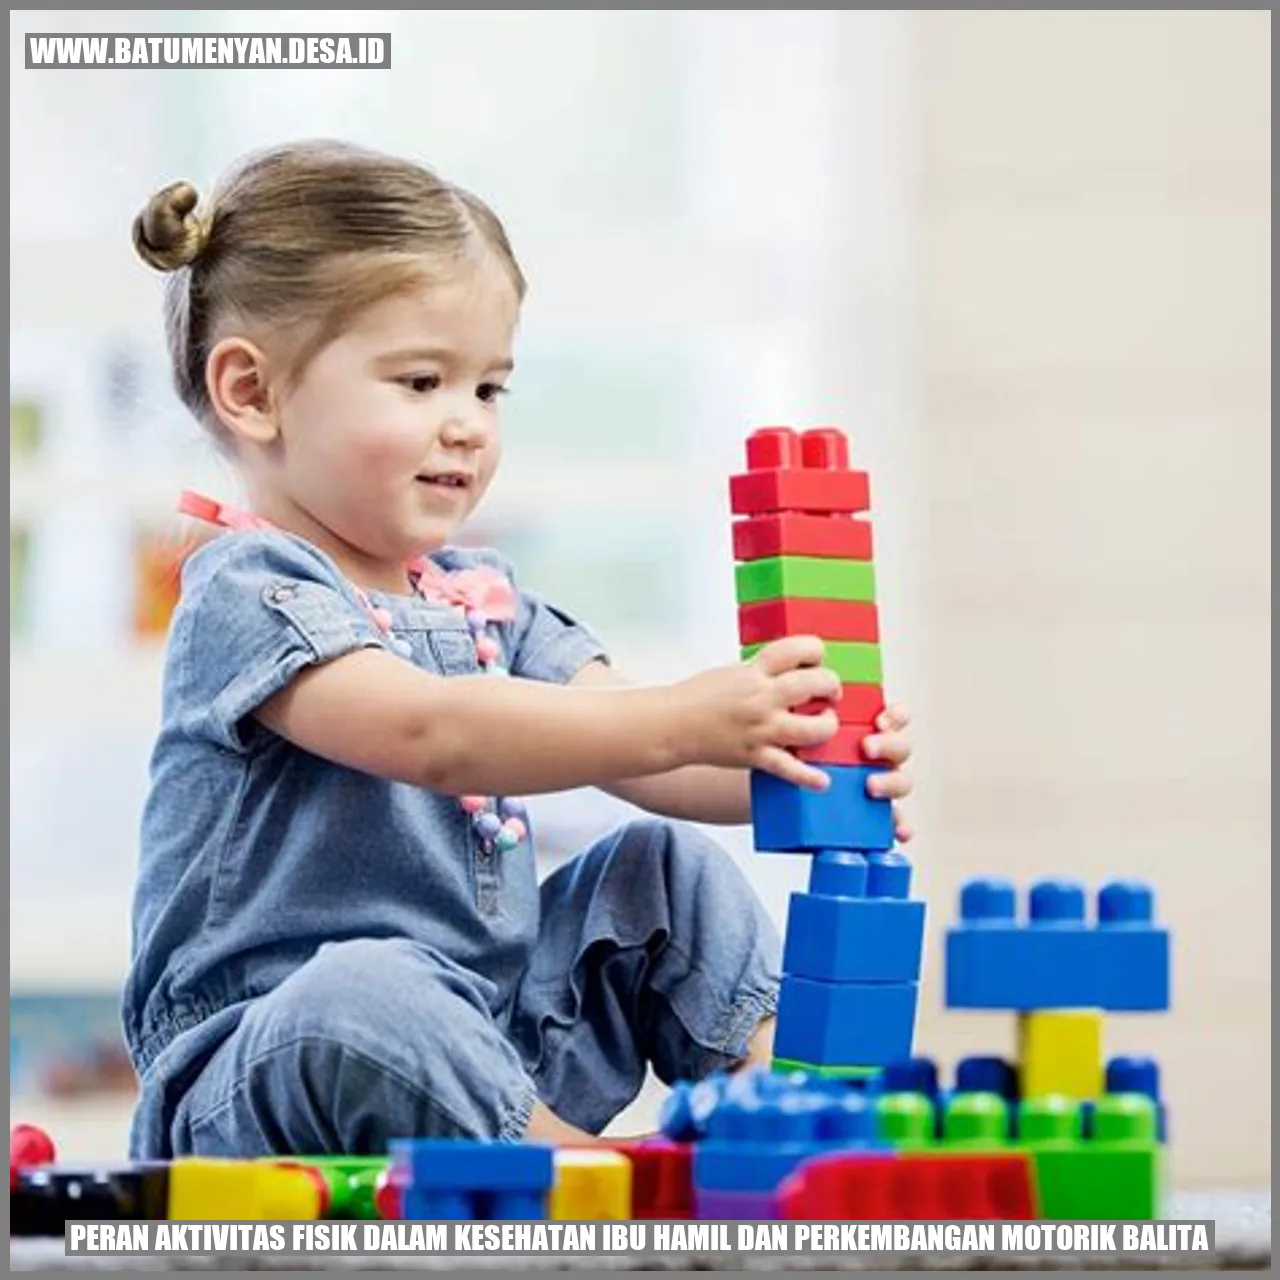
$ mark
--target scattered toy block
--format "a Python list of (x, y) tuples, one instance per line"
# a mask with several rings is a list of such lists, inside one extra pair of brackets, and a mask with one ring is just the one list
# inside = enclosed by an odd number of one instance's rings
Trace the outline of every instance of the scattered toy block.
[(772, 1190), (758, 1191), (729, 1191), (698, 1187), (695, 1191), (695, 1217), (700, 1220), (715, 1221), (766, 1221), (777, 1220), (781, 1217), (776, 1193)]
[(1097, 921), (1086, 922), (1084, 887), (1073, 881), (1042, 880), (1030, 888), (1028, 920), (1017, 920), (1015, 890), (1007, 880), (971, 880), (962, 888), (959, 923), (948, 931), (946, 946), (946, 1003), (949, 1008), (1028, 1010), (1090, 1007), (1115, 1012), (1162, 1011), (1169, 1005), (1169, 933), (1153, 924), (1153, 895), (1146, 885), (1117, 882), (1104, 886), (1098, 895)]
[[(848, 641), (827, 641), (824, 647), (824, 665), (837, 674), (845, 684), (879, 684), (883, 677), (883, 665), (879, 644)], [(740, 649), (743, 660), (750, 660), (764, 645), (748, 645)]]
[(852, 641), (874, 643), (880, 639), (877, 605), (865, 602), (783, 598), (740, 605), (738, 612), (739, 642), (744, 646), (766, 643), (785, 637), (799, 635), (815, 635), (826, 641)]
[(55, 1145), (49, 1135), (42, 1129), (33, 1125), (20, 1123), (11, 1125), (10, 1158), (11, 1192), (16, 1185), (21, 1171), (53, 1163), (57, 1157)]
[(1018, 1059), (1021, 1096), (1032, 1097), (1059, 1094), (1078, 1100), (1095, 1100), (1103, 1090), (1102, 1017), (1100, 1012), (1092, 1010), (1040, 1010), (1020, 1013), (1018, 1017)]
[(541, 1144), (455, 1139), (404, 1139), (391, 1142), (391, 1178), (401, 1190), (401, 1216), (407, 1220), (537, 1220), (545, 1218), (548, 1196), (554, 1183), (554, 1148)]
[(63, 1237), (68, 1221), (128, 1221), (161, 1220), (168, 1217), (169, 1171), (165, 1166), (75, 1167), (46, 1164), (19, 1170), (16, 1186), (11, 1186), (10, 1233), (16, 1237)]
[(168, 1211), (166, 1216), (171, 1220), (305, 1220), (321, 1218), (329, 1191), (324, 1179), (310, 1165), (280, 1165), (265, 1161), (183, 1157), (168, 1164)]
[(825, 849), (888, 850), (894, 845), (894, 815), (890, 800), (867, 796), (866, 783), (874, 768), (868, 766), (817, 766), (830, 780), (826, 792), (809, 791), (764, 772), (752, 771), (750, 782), (755, 846), (762, 851), (789, 852)]
[(343, 1156), (321, 1156), (317, 1157), (264, 1157), (267, 1162), (283, 1167), (311, 1169), (325, 1190), (319, 1216), (333, 1220), (375, 1220), (381, 1216), (377, 1200), (380, 1181), (389, 1166), (389, 1158), (384, 1156), (359, 1157)]
[(611, 1144), (609, 1148), (625, 1156), (632, 1165), (632, 1203), (630, 1217), (634, 1220), (683, 1220), (691, 1218), (694, 1213), (692, 1171), (693, 1148), (689, 1143), (655, 1139), (636, 1142)]
[(596, 1148), (559, 1148), (554, 1153), (554, 1182), (549, 1201), (548, 1219), (562, 1221), (630, 1220), (632, 1209), (632, 1162), (622, 1153)]
[(778, 1007), (775, 1052), (779, 1057), (823, 1064), (855, 1064), (876, 1066), (910, 1056), (919, 987), (915, 982), (841, 983), (824, 982), (786, 974), (783, 978)]
[(796, 512), (755, 516), (734, 522), (732, 528), (734, 558), (742, 562), (785, 555), (868, 561), (873, 557), (873, 528), (867, 520), (830, 515), (807, 515)]
[(917, 982), (920, 975), (924, 937), (925, 903), (917, 901), (825, 897), (799, 893), (791, 895), (782, 966), (785, 975), (834, 983), (871, 982)]
[(786, 597), (874, 603), (877, 597), (874, 563), (868, 562), (820, 559), (816, 557), (780, 556), (738, 564), (735, 569), (736, 598), (740, 605)]

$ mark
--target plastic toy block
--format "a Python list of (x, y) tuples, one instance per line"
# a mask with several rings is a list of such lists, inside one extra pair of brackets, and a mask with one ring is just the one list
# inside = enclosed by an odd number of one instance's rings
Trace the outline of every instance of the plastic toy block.
[(1006, 1221), (1031, 1220), (1038, 1216), (1033, 1164), (1024, 1152), (982, 1154), (950, 1153), (910, 1153), (888, 1159), (831, 1155), (804, 1163), (780, 1188), (778, 1198), (781, 1217), (793, 1220)]
[(168, 1169), (161, 1165), (124, 1166), (119, 1168), (79, 1168), (47, 1164), (19, 1170), (16, 1186), (11, 1186), (11, 1235), (27, 1237), (62, 1237), (68, 1221), (117, 1221), (162, 1220), (172, 1215), (168, 1211), (169, 1189)]
[(774, 1057), (770, 1065), (774, 1072), (782, 1074), (799, 1073), (853, 1084), (875, 1080), (880, 1075), (880, 1068), (874, 1067), (826, 1065), (813, 1064), (793, 1059)]
[(910, 1056), (919, 987), (915, 982), (841, 983), (824, 982), (787, 974), (783, 978), (778, 1008), (775, 1052), (779, 1057), (809, 1062), (876, 1066)]
[(334, 1220), (371, 1220), (380, 1217), (377, 1201), (378, 1180), (390, 1165), (387, 1157), (322, 1156), (318, 1157), (265, 1158), (280, 1167), (308, 1168), (314, 1172), (324, 1190), (320, 1212), (321, 1217)]
[(795, 748), (795, 754), (801, 759), (811, 763), (851, 766), (874, 766), (878, 761), (864, 754), (862, 745), (867, 737), (877, 732), (873, 724), (841, 724), (835, 735), (825, 743), (814, 747)]
[[(883, 677), (883, 665), (879, 644), (850, 641), (827, 641), (824, 647), (823, 663), (846, 683), (880, 683)], [(740, 654), (745, 661), (751, 659), (764, 646), (754, 644), (741, 647)]]
[(1087, 922), (1084, 887), (1073, 881), (1040, 881), (1031, 887), (1027, 921), (1017, 919), (1015, 889), (1007, 881), (970, 880), (961, 891), (959, 923), (948, 931), (946, 946), (946, 1005), (950, 1008), (1028, 1010), (1073, 1008), (1128, 1012), (1167, 1010), (1169, 1002), (1169, 940), (1167, 932), (1153, 925), (1153, 898), (1148, 886), (1121, 882), (1105, 885), (1097, 896), (1097, 921)]
[(694, 1193), (695, 1217), (701, 1220), (718, 1221), (767, 1221), (780, 1219), (780, 1214), (776, 1192), (772, 1189), (757, 1192), (749, 1191), (731, 1191), (697, 1188)]
[(846, 849), (869, 851), (889, 850), (894, 844), (894, 816), (890, 800), (867, 796), (866, 783), (874, 768), (858, 766), (815, 766), (829, 778), (828, 789), (816, 793), (760, 771), (752, 771), (750, 785), (755, 843), (758, 850), (782, 852)]
[[(834, 706), (839, 723), (843, 725), (859, 725), (873, 723), (885, 708), (883, 688), (879, 684), (867, 685), (846, 684), (842, 686), (840, 695)], [(829, 701), (814, 699), (799, 705), (794, 709), (800, 714), (815, 714), (831, 708)]]
[(564, 1221), (627, 1220), (631, 1218), (632, 1198), (632, 1163), (624, 1154), (606, 1150), (565, 1148), (556, 1150), (554, 1158), (554, 1183), (548, 1205), (548, 1219)]
[(925, 903), (917, 901), (825, 897), (799, 893), (791, 895), (782, 965), (784, 974), (834, 983), (863, 982), (911, 983), (919, 980), (924, 939)]
[(986, 1093), (998, 1095), (1014, 1105), (1020, 1098), (1019, 1080), (1017, 1068), (1006, 1059), (993, 1056), (971, 1056), (962, 1059), (957, 1063), (954, 1081), (954, 1093)]
[(871, 524), (867, 520), (829, 515), (808, 515), (795, 513), (758, 515), (734, 522), (732, 529), (734, 558), (741, 562), (786, 555), (867, 561), (873, 558), (873, 536)]
[(830, 560), (815, 557), (781, 556), (739, 564), (735, 568), (736, 597), (740, 606), (785, 597), (874, 603), (876, 599), (876, 580), (873, 562)]
[(877, 642), (880, 638), (877, 605), (865, 602), (783, 598), (740, 605), (738, 612), (738, 629), (740, 642), (743, 646), (768, 642), (792, 635), (813, 635), (829, 641)]
[(283, 1165), (265, 1161), (242, 1161), (185, 1157), (168, 1164), (168, 1208), (167, 1217), (172, 1220), (305, 1220), (320, 1218), (329, 1192), (324, 1180), (310, 1165)]
[(1162, 1144), (1168, 1142), (1167, 1111), (1161, 1094), (1159, 1065), (1151, 1057), (1131, 1056), (1119, 1056), (1109, 1060), (1106, 1065), (1104, 1091), (1108, 1094), (1138, 1093), (1149, 1098), (1157, 1105), (1157, 1138)]
[(22, 1171), (53, 1163), (57, 1157), (55, 1144), (44, 1130), (36, 1126), (21, 1123), (11, 1126), (10, 1155), (11, 1192), (17, 1184), (19, 1175)]
[(1103, 1090), (1102, 1015), (1094, 1010), (1063, 1011), (1042, 1010), (1021, 1013), (1018, 1018), (1018, 1058), (1021, 1095), (1029, 1098), (1057, 1094), (1080, 1100), (1094, 1100)]
[(401, 1189), (401, 1211), (403, 1219), (450, 1220), (532, 1220), (545, 1218), (547, 1198), (554, 1182), (554, 1149), (547, 1145), (456, 1139), (401, 1139), (390, 1143), (391, 1179)]
[(694, 1195), (705, 1190), (770, 1192), (807, 1157), (837, 1149), (876, 1149), (875, 1117), (869, 1102), (856, 1090), (818, 1093), (802, 1089), (773, 1095), (725, 1099), (712, 1115), (705, 1140), (695, 1147), (693, 1162)]
[(612, 1144), (610, 1148), (626, 1157), (632, 1165), (632, 1200), (630, 1218), (634, 1220), (681, 1220), (691, 1218), (694, 1211), (692, 1173), (693, 1148), (689, 1144), (660, 1140), (647, 1140), (639, 1142)]
[(1141, 1094), (1104, 1095), (1093, 1107), (1092, 1135), (1087, 1139), (1081, 1138), (1081, 1107), (1063, 1098), (1036, 1099), (1023, 1105), (1020, 1121), (1021, 1142), (1034, 1158), (1043, 1218), (1054, 1220), (1152, 1220), (1162, 1216), (1164, 1171), (1163, 1152), (1157, 1138), (1156, 1104)]

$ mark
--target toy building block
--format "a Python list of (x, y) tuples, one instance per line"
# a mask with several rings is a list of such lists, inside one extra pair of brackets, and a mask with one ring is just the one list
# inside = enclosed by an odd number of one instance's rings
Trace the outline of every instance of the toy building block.
[(917, 982), (832, 983), (784, 974), (778, 1005), (775, 1053), (780, 1058), (825, 1064), (876, 1066), (910, 1056), (918, 995)]
[(16, 1185), (11, 1185), (10, 1235), (25, 1237), (62, 1237), (69, 1221), (125, 1221), (164, 1220), (168, 1215), (168, 1171), (163, 1165), (83, 1168), (44, 1164), (19, 1170)]
[[(883, 667), (879, 644), (848, 641), (827, 641), (824, 647), (823, 664), (837, 674), (843, 683), (856, 684), (879, 684), (883, 678)], [(743, 660), (750, 660), (764, 645), (753, 644), (742, 647), (740, 651)]]
[(808, 515), (796, 513), (781, 513), (756, 516), (734, 522), (732, 529), (734, 558), (740, 562), (783, 556), (797, 556), (868, 561), (873, 557), (872, 525), (866, 520), (825, 515)]
[(694, 1202), (702, 1191), (771, 1192), (806, 1158), (835, 1150), (876, 1150), (875, 1118), (869, 1102), (858, 1091), (828, 1092), (801, 1090), (774, 1096), (726, 1097), (709, 1122), (707, 1137), (695, 1147), (693, 1161)]
[(747, 441), (748, 473), (730, 477), (731, 508), (734, 514), (753, 516), (769, 513), (800, 512), (827, 514), (855, 514), (869, 507), (869, 484), (866, 474), (848, 470), (847, 442), (839, 430), (822, 428), (800, 433), (786, 426), (756, 430)]
[(863, 766), (872, 767), (881, 762), (864, 753), (863, 744), (868, 737), (877, 732), (874, 724), (841, 724), (835, 734), (826, 742), (817, 746), (796, 748), (795, 755), (808, 763), (850, 766)]
[(1038, 1217), (1033, 1163), (1024, 1152), (997, 1153), (911, 1153), (883, 1159), (834, 1154), (805, 1162), (783, 1183), (778, 1196), (781, 1217), (792, 1220), (1003, 1221), (1028, 1220)]
[(402, 1217), (407, 1220), (537, 1220), (545, 1218), (548, 1196), (554, 1183), (554, 1148), (540, 1144), (456, 1139), (400, 1139), (390, 1143), (391, 1181), (400, 1189)]
[(735, 591), (739, 606), (786, 597), (818, 600), (875, 603), (877, 596), (874, 562), (836, 560), (799, 556), (780, 556), (737, 564), (735, 568)]
[(828, 709), (835, 709), (840, 725), (855, 725), (872, 724), (885, 708), (883, 688), (879, 684), (868, 685), (844, 684), (833, 708), (829, 701), (814, 699), (801, 704), (794, 709), (800, 714), (816, 714)]
[(1157, 1109), (1157, 1137), (1162, 1144), (1167, 1142), (1168, 1137), (1166, 1108), (1161, 1094), (1159, 1066), (1153, 1058), (1139, 1056), (1118, 1056), (1109, 1060), (1106, 1065), (1104, 1091), (1108, 1094), (1140, 1094), (1151, 1099)]
[(1021, 1096), (1032, 1098), (1056, 1094), (1079, 1100), (1094, 1100), (1103, 1089), (1102, 1014), (1094, 1010), (1040, 1010), (1020, 1013), (1018, 1017), (1018, 1058)]
[(738, 611), (738, 633), (743, 646), (769, 642), (791, 635), (815, 635), (827, 640), (856, 641), (874, 643), (880, 639), (877, 606), (866, 602), (783, 598), (741, 605)]
[(632, 1162), (619, 1152), (600, 1149), (562, 1148), (554, 1152), (554, 1182), (549, 1202), (548, 1219), (563, 1221), (630, 1220), (632, 1204)]
[(319, 1217), (336, 1220), (373, 1220), (380, 1216), (376, 1198), (380, 1178), (390, 1165), (388, 1157), (321, 1156), (317, 1157), (266, 1157), (267, 1162), (283, 1167), (305, 1168), (313, 1171), (324, 1191)]
[(894, 818), (891, 800), (868, 796), (866, 786), (873, 767), (818, 765), (830, 782), (825, 792), (807, 790), (769, 774), (753, 770), (750, 780), (752, 818), (756, 847), (761, 851), (787, 852), (838, 849), (877, 851), (890, 850), (894, 843)]
[(1086, 922), (1084, 886), (1072, 881), (1040, 881), (1030, 888), (1028, 920), (1017, 920), (1015, 889), (1006, 880), (970, 880), (961, 891), (959, 923), (948, 931), (946, 946), (946, 1004), (948, 1008), (1029, 1010), (1075, 1008), (1125, 1012), (1162, 1011), (1169, 1007), (1169, 939), (1167, 931), (1154, 925), (1153, 894), (1147, 885), (1122, 882), (1108, 884), (1097, 894), (1097, 919)]
[(693, 1147), (687, 1143), (656, 1139), (610, 1144), (609, 1149), (626, 1157), (631, 1165), (631, 1210), (628, 1216), (633, 1220), (684, 1220), (693, 1217), (694, 1199), (692, 1172)]
[(920, 975), (923, 946), (925, 906), (923, 902), (867, 896), (867, 860), (860, 854), (826, 850), (813, 859), (810, 893), (791, 895), (782, 968), (786, 975), (832, 982), (917, 982)]
[(26, 1170), (54, 1163), (57, 1157), (55, 1144), (45, 1130), (33, 1125), (20, 1123), (11, 1125), (10, 1158), (11, 1192), (17, 1184), (20, 1173)]
[(308, 1165), (281, 1165), (266, 1161), (184, 1157), (168, 1164), (168, 1204), (166, 1216), (171, 1220), (305, 1220), (321, 1218), (328, 1195), (328, 1186), (316, 1170)]
[(791, 1074), (795, 1073), (842, 1082), (852, 1087), (873, 1081), (880, 1075), (880, 1068), (874, 1067), (831, 1065), (809, 1063), (794, 1059), (775, 1057), (771, 1061), (771, 1069), (782, 1074)]
[(777, 1195), (774, 1190), (756, 1191), (728, 1191), (698, 1187), (695, 1191), (695, 1218), (708, 1221), (767, 1221), (780, 1219)]

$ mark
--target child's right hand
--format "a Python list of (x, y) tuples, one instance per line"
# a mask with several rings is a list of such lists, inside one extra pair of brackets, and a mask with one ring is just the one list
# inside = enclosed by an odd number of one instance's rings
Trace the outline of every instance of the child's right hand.
[(684, 728), (689, 737), (686, 744), (696, 763), (764, 771), (801, 786), (821, 792), (829, 785), (825, 774), (794, 756), (789, 749), (816, 746), (828, 741), (839, 730), (835, 709), (816, 714), (798, 714), (792, 709), (813, 699), (837, 701), (842, 685), (837, 673), (820, 665), (824, 651), (823, 641), (812, 636), (795, 636), (768, 643), (747, 662), (703, 672), (678, 685), (684, 708)]

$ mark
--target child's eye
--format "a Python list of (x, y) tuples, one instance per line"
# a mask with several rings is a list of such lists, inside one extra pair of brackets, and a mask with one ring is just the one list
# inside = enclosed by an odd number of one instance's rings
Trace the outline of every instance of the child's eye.
[(440, 379), (437, 375), (429, 374), (413, 375), (400, 379), (403, 385), (416, 393), (425, 393), (435, 389), (440, 385)]
[(508, 388), (502, 385), (493, 383), (486, 383), (480, 385), (477, 391), (477, 397), (485, 404), (493, 403), (500, 397), (509, 393)]

